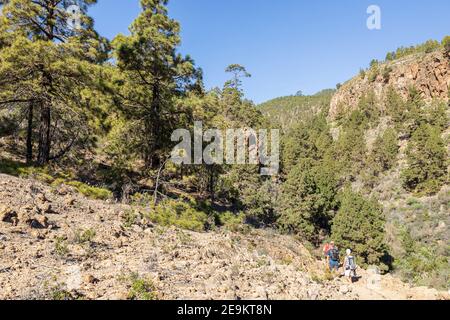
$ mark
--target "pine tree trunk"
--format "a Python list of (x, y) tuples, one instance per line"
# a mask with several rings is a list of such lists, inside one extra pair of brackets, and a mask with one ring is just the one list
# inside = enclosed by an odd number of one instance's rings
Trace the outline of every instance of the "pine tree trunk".
[(33, 120), (34, 102), (29, 103), (28, 114), (27, 134), (26, 151), (26, 161), (27, 165), (31, 165), (33, 160), (33, 143), (32, 139), (33, 127)]
[(42, 108), (41, 113), (40, 125), (39, 134), (39, 142), (38, 165), (41, 166), (48, 164), (50, 157), (50, 151), (51, 143), (50, 139), (51, 121), (51, 111), (49, 107), (46, 106)]
[(161, 141), (161, 129), (160, 106), (160, 90), (159, 83), (155, 82), (152, 89), (153, 93), (153, 97), (151, 105), (151, 110), (147, 120), (146, 118), (145, 129), (146, 133), (149, 135), (149, 139), (146, 143), (144, 154), (145, 162), (146, 167), (153, 169), (158, 168), (162, 164), (162, 160), (160, 156), (161, 146), (162, 142)]
[(209, 175), (209, 185), (208, 187), (210, 195), (210, 199), (213, 204), (215, 200), (215, 177), (214, 166), (212, 165), (208, 167)]

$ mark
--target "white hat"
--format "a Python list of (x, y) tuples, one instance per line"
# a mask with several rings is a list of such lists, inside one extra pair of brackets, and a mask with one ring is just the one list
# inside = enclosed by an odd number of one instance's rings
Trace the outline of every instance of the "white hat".
[(346, 252), (347, 255), (350, 255), (352, 253), (351, 249), (347, 249)]

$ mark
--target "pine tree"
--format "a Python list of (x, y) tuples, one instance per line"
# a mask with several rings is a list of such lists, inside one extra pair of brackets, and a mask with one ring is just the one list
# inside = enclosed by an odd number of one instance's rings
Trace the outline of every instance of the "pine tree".
[(432, 104), (429, 108), (429, 109), (427, 113), (427, 123), (428, 123), (438, 128), (439, 128), (443, 134), (446, 129), (447, 129), (449, 122), (449, 118), (447, 114), (448, 104), (442, 101), (437, 101)]
[(241, 78), (247, 78), (251, 77), (251, 74), (247, 72), (246, 68), (244, 66), (237, 64), (232, 64), (227, 67), (225, 71), (228, 73), (232, 73), (233, 75), (233, 79), (227, 82), (225, 85), (226, 88), (232, 88), (238, 90), (240, 90), (241, 85), (242, 87), (242, 82)]
[(391, 117), (398, 130), (402, 128), (407, 118), (406, 104), (403, 100), (401, 96), (397, 93), (393, 87), (389, 87), (387, 91), (386, 100), (386, 111), (387, 115)]
[(399, 151), (398, 135), (395, 129), (389, 128), (382, 134), (378, 137), (374, 144), (372, 152), (369, 161), (375, 165), (378, 169), (380, 173), (381, 172), (391, 169), (395, 165), (397, 156)]
[[(98, 62), (105, 58), (107, 48), (106, 43), (93, 29), (93, 21), (85, 15), (87, 7), (94, 4), (97, 0), (83, 0), (77, 1), (83, 13), (80, 17), (80, 28), (74, 28), (69, 25), (70, 13), (65, 10), (70, 1), (54, 0), (10, 0), (3, 9), (4, 17), (1, 22), (2, 39), (8, 39), (9, 45), (1, 54), (2, 68), (0, 72), (0, 81), (7, 83), (2, 93), (0, 104), (22, 108), (27, 115), (27, 161), (31, 163), (32, 155), (34, 120), (38, 121), (38, 149), (37, 164), (43, 165), (63, 154), (74, 145), (81, 132), (73, 132), (75, 119), (79, 123), (87, 122), (83, 109), (87, 106), (83, 92), (92, 83), (88, 76), (93, 74), (88, 62)], [(52, 154), (51, 150), (56, 147), (57, 151)], [(61, 137), (63, 141), (54, 141)]]
[(447, 179), (448, 155), (444, 142), (441, 136), (441, 132), (440, 128), (427, 124), (421, 124), (413, 134), (407, 149), (407, 158), (408, 166), (402, 173), (404, 187), (409, 191), (425, 194), (433, 194), (438, 192)]
[(114, 83), (117, 96), (116, 102), (131, 126), (139, 129), (141, 138), (139, 142), (138, 152), (148, 168), (158, 167), (171, 148), (170, 135), (175, 128), (185, 128), (187, 124), (179, 121), (183, 119), (192, 120), (188, 110), (180, 106), (178, 100), (186, 96), (186, 93), (196, 87), (196, 83), (201, 82), (201, 70), (195, 70), (193, 61), (189, 56), (183, 57), (176, 52), (180, 42), (180, 28), (179, 23), (169, 17), (166, 7), (168, 0), (141, 0), (142, 12), (131, 26), (129, 36), (119, 35), (113, 41), (114, 54), (116, 58), (118, 70), (114, 79)]
[(291, 170), (282, 186), (281, 194), (278, 207), (279, 207), (280, 217), (278, 222), (283, 230), (303, 236), (306, 239), (312, 241), (318, 241), (321, 235), (330, 231), (330, 222), (332, 218), (331, 212), (336, 206), (336, 201), (335, 197), (337, 192), (338, 183), (332, 164), (325, 162), (315, 162), (310, 159), (303, 159)]
[(365, 137), (365, 128), (367, 124), (367, 119), (361, 111), (354, 111), (344, 125), (337, 141), (333, 146), (334, 159), (336, 160), (338, 169), (341, 175), (345, 178), (351, 180), (363, 169), (366, 159), (367, 147)]
[(375, 126), (378, 124), (379, 119), (381, 115), (380, 109), (378, 108), (377, 103), (376, 96), (374, 91), (370, 91), (370, 92), (366, 94), (362, 97), (361, 98), (358, 104), (358, 109), (362, 112), (370, 125)]
[(371, 264), (382, 265), (387, 252), (387, 247), (385, 243), (385, 217), (381, 205), (375, 200), (368, 200), (359, 194), (347, 189), (340, 195), (341, 201), (340, 208), (333, 220), (332, 231), (332, 237), (340, 249), (351, 249), (355, 255), (361, 258), (363, 265)]
[(292, 168), (302, 159), (308, 159), (319, 160), (324, 158), (327, 152), (330, 152), (333, 141), (325, 114), (320, 114), (316, 116), (310, 116), (290, 130), (284, 137), (282, 141), (282, 155), (283, 169), (284, 173), (289, 173)]
[(409, 137), (415, 132), (420, 125), (427, 122), (425, 108), (425, 103), (422, 96), (418, 89), (414, 87), (409, 87), (408, 98), (406, 102), (407, 115), (406, 122), (406, 133)]

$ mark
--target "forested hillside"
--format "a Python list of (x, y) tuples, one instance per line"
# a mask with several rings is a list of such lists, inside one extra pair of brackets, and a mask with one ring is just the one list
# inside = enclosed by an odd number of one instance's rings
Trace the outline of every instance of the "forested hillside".
[[(96, 31), (87, 10), (96, 0), (83, 0), (81, 28), (73, 29), (67, 25), (68, 14), (59, 0), (10, 0), (5, 4), (0, 22), (0, 173), (39, 182), (39, 189), (64, 197), (74, 191), (87, 198), (121, 206), (117, 210), (94, 202), (95, 207), (79, 206), (70, 198), (58, 204), (58, 210), (79, 215), (81, 211), (99, 214), (95, 226), (102, 228), (105, 217), (115, 219), (113, 229), (122, 246), (128, 234), (137, 228), (174, 227), (199, 233), (228, 231), (247, 235), (257, 229), (295, 238), (316, 255), (323, 242), (333, 239), (341, 249), (352, 248), (362, 267), (377, 266), (384, 272), (394, 272), (412, 283), (443, 289), (450, 287), (449, 249), (450, 229), (449, 148), (450, 38), (390, 54), (386, 62), (373, 62), (370, 68), (336, 90), (325, 90), (313, 96), (296, 96), (279, 98), (258, 106), (244, 96), (243, 82), (250, 74), (243, 65), (235, 64), (223, 68), (230, 78), (221, 88), (207, 90), (203, 82), (203, 72), (191, 56), (180, 54), (180, 24), (169, 16), (166, 0), (141, 0), (141, 12), (130, 26), (128, 35), (119, 34), (110, 42)], [(203, 130), (245, 128), (260, 129), (281, 128), (281, 170), (277, 176), (262, 176), (259, 165), (200, 164), (176, 165), (169, 160), (175, 143), (170, 140), (175, 129), (194, 131), (194, 121), (203, 122)], [(20, 232), (54, 247), (51, 261), (67, 260), (73, 255), (90, 262), (96, 230), (77, 230), (69, 247), (69, 215), (55, 219), (62, 227), (47, 222), (53, 208), (34, 189), (34, 183), (5, 179), (5, 199), (10, 199), (15, 190), (8, 183), (21, 183), (31, 190), (30, 196), (14, 201), (0, 199), (0, 237), (7, 228), (22, 228)], [(231, 247), (240, 252), (241, 238), (231, 236)], [(190, 246), (182, 232), (170, 236), (180, 237), (179, 246)], [(294, 249), (279, 264), (292, 264)], [(86, 256), (70, 251), (72, 247), (85, 250)], [(252, 264), (262, 268), (266, 263), (251, 260)], [(88, 222), (86, 218), (77, 216), (77, 221)], [(159, 239), (156, 230), (153, 239)]]
[(296, 124), (312, 113), (318, 113), (328, 109), (330, 104), (330, 101), (335, 91), (331, 89), (328, 89), (311, 96), (296, 95), (277, 98), (261, 104), (258, 107), (264, 115), (281, 128), (285, 130)]

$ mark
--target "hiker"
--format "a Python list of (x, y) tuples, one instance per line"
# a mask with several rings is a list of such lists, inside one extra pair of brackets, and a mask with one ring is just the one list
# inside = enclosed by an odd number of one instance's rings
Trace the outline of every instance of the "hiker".
[(325, 258), (326, 265), (328, 266), (329, 261), (328, 258), (328, 253), (330, 249), (330, 243), (326, 242), (324, 245), (323, 250), (323, 254)]
[(337, 247), (337, 245), (336, 247), (333, 241), (330, 243), (330, 247), (327, 254), (330, 271), (334, 271), (332, 270), (338, 271), (340, 263), (339, 262), (339, 251)]
[(351, 283), (353, 283), (353, 280), (356, 276), (356, 271), (357, 267), (355, 259), (350, 248), (346, 250), (346, 255), (344, 263), (344, 275), (348, 280)]

